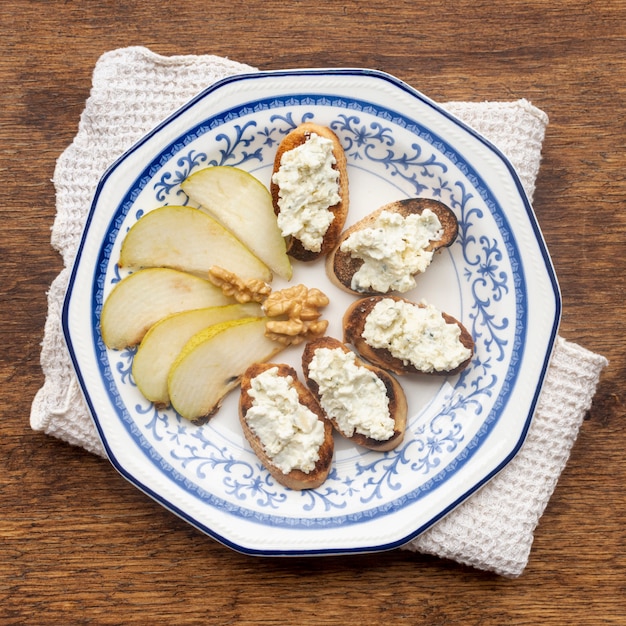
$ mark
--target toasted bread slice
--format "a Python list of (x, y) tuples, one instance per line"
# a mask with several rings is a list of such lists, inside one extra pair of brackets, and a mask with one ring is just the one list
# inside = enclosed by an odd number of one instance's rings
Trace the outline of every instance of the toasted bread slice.
[[(278, 147), (274, 163), (273, 174), (279, 170), (283, 154), (305, 143), (314, 134), (329, 139), (333, 142), (333, 152), (336, 162), (333, 167), (338, 173), (338, 179), (340, 202), (328, 208), (335, 216), (325, 233), (319, 252), (307, 249), (294, 235), (287, 238), (287, 252), (293, 258), (303, 261), (313, 261), (325, 255), (334, 248), (345, 224), (349, 205), (349, 195), (347, 165), (345, 153), (337, 136), (330, 128), (313, 123), (308, 122), (300, 125), (286, 135)], [(272, 181), (270, 185), (270, 189), (276, 215), (280, 214), (279, 197), (280, 187)]]
[(390, 299), (401, 302), (405, 302), (417, 307), (426, 308), (424, 304), (411, 302), (401, 297), (388, 295), (390, 296), (372, 296), (355, 301), (349, 306), (344, 315), (343, 321), (344, 341), (352, 345), (361, 356), (377, 366), (400, 375), (410, 374), (453, 375), (459, 373), (468, 366), (472, 359), (474, 351), (474, 342), (472, 336), (462, 323), (447, 313), (439, 312), (447, 324), (456, 324), (460, 330), (459, 342), (469, 351), (469, 356), (455, 367), (445, 370), (425, 371), (406, 361), (393, 355), (387, 348), (373, 347), (364, 339), (363, 334), (368, 315), (381, 300)]
[[(240, 422), (246, 439), (261, 462), (277, 482), (290, 489), (301, 490), (317, 488), (325, 481), (331, 468), (334, 451), (333, 429), (310, 390), (299, 380), (296, 371), (286, 364), (259, 363), (249, 367), (242, 378), (239, 411)], [(293, 469), (286, 474), (274, 464), (266, 452), (259, 438), (253, 431), (247, 421), (247, 415), (253, 404), (253, 399), (249, 392), (251, 388), (252, 380), (260, 374), (274, 367), (278, 368), (278, 375), (285, 377), (291, 376), (293, 380), (292, 385), (297, 391), (299, 402), (313, 412), (324, 425), (324, 437), (323, 442), (319, 448), (319, 457), (313, 470), (307, 473), (298, 469)]]
[(457, 237), (458, 231), (458, 223), (454, 212), (444, 204), (436, 200), (425, 198), (409, 198), (384, 205), (357, 222), (340, 235), (336, 246), (327, 257), (326, 270), (329, 278), (333, 284), (350, 293), (358, 295), (374, 295), (382, 292), (367, 290), (358, 291), (351, 286), (353, 277), (363, 264), (363, 260), (359, 258), (353, 258), (350, 251), (342, 251), (341, 246), (351, 235), (357, 231), (372, 227), (378, 217), (384, 211), (401, 214), (405, 218), (413, 214), (421, 214), (425, 209), (429, 209), (436, 214), (441, 224), (443, 231), (441, 238), (436, 240), (431, 240), (424, 250), (435, 252), (451, 245)]
[[(386, 390), (389, 414), (394, 421), (393, 434), (385, 440), (379, 440), (355, 431), (350, 435), (343, 432), (335, 416), (327, 414), (327, 417), (339, 433), (356, 444), (375, 451), (386, 451), (391, 450), (398, 446), (403, 440), (406, 428), (407, 416), (407, 403), (404, 391), (396, 379), (384, 370), (364, 362), (355, 355), (355, 362), (358, 367), (362, 367), (375, 374), (382, 382)], [(352, 352), (348, 347), (338, 340), (330, 337), (322, 337), (309, 342), (305, 346), (302, 357), (302, 364), (306, 383), (322, 406), (322, 397), (318, 383), (310, 376), (310, 364), (317, 350), (321, 348), (339, 349), (346, 353)]]

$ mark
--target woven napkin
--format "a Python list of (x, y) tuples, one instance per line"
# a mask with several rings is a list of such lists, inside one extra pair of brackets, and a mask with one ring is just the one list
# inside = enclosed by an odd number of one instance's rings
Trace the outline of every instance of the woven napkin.
[[(209, 84), (232, 74), (255, 71), (252, 67), (212, 55), (162, 57), (143, 47), (128, 47), (103, 54), (94, 69), (92, 89), (73, 142), (58, 159), (54, 174), (57, 210), (50, 241), (63, 257), (64, 268), (53, 282), (48, 294), (48, 312), (40, 357), (46, 381), (33, 400), (31, 415), (31, 427), (104, 457), (104, 451), (74, 375), (61, 327), (61, 309), (66, 286), (95, 188), (105, 169), (140, 137)], [(510, 577), (519, 576), (527, 564), (535, 528), (554, 489), (591, 402), (606, 359), (559, 337), (532, 425), (521, 451), (503, 471), (452, 513), (407, 545), (406, 549), (431, 554)], [(513, 163), (530, 198), (533, 194), (548, 116), (525, 100), (511, 102), (449, 103), (444, 106), (497, 145)]]

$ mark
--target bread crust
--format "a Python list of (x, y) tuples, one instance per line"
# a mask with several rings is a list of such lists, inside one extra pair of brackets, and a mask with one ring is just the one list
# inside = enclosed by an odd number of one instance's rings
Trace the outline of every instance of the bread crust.
[(423, 372), (410, 364), (405, 364), (402, 360), (395, 357), (386, 349), (372, 347), (365, 340), (362, 335), (367, 317), (377, 303), (383, 299), (390, 299), (407, 302), (414, 306), (423, 307), (425, 306), (397, 296), (388, 295), (378, 295), (357, 300), (350, 305), (344, 314), (343, 321), (344, 342), (353, 345), (360, 356), (377, 366), (400, 375), (408, 374), (437, 375), (454, 375), (459, 373), (469, 365), (473, 357), (475, 346), (472, 336), (461, 322), (447, 313), (441, 313), (447, 323), (457, 325), (461, 328), (460, 340), (465, 347), (471, 351), (470, 356), (457, 367), (448, 371)]
[[(319, 487), (326, 479), (331, 469), (334, 449), (333, 429), (312, 393), (298, 378), (296, 371), (291, 367), (285, 364), (267, 363), (258, 363), (249, 367), (242, 378), (239, 406), (239, 416), (244, 435), (257, 457), (277, 482), (288, 488), (295, 490), (313, 489)], [(324, 440), (319, 450), (319, 458), (313, 470), (308, 473), (295, 469), (285, 475), (271, 460), (265, 452), (259, 439), (251, 429), (246, 420), (247, 411), (251, 408), (253, 400), (249, 393), (252, 379), (267, 370), (277, 366), (279, 376), (291, 376), (300, 402), (312, 411), (324, 425)]]
[[(406, 397), (402, 388), (396, 379), (385, 370), (365, 362), (357, 356), (355, 363), (375, 373), (385, 386), (389, 403), (389, 411), (394, 420), (394, 433), (390, 438), (384, 441), (380, 441), (355, 432), (351, 437), (347, 437), (341, 431), (332, 416), (326, 416), (338, 433), (358, 445), (373, 450), (382, 452), (394, 449), (402, 442), (406, 429), (408, 407)], [(302, 358), (302, 367), (306, 383), (321, 406), (321, 398), (318, 384), (309, 375), (309, 365), (317, 349), (321, 348), (340, 349), (347, 353), (351, 350), (337, 339), (329, 337), (321, 337), (307, 343), (304, 348)]]
[[(305, 122), (289, 132), (279, 145), (274, 159), (273, 174), (278, 171), (283, 154), (305, 143), (313, 133), (325, 138), (330, 139), (333, 143), (333, 153), (337, 162), (332, 167), (339, 172), (339, 194), (341, 198), (340, 202), (328, 208), (335, 216), (324, 236), (320, 251), (311, 251), (305, 248), (299, 240), (292, 236), (287, 238), (287, 253), (294, 259), (307, 262), (313, 261), (329, 253), (335, 246), (340, 236), (347, 217), (349, 205), (349, 189), (348, 184), (347, 161), (343, 148), (337, 136), (330, 128), (310, 122)], [(280, 214), (279, 199), (279, 186), (271, 180), (270, 190), (276, 215)]]
[(326, 271), (329, 278), (334, 285), (352, 294), (359, 295), (375, 295), (381, 292), (371, 291), (357, 291), (352, 289), (351, 284), (352, 278), (362, 265), (363, 261), (357, 258), (352, 258), (351, 253), (340, 250), (341, 244), (356, 231), (371, 227), (380, 214), (385, 211), (401, 214), (405, 218), (413, 214), (421, 214), (425, 209), (429, 209), (437, 215), (443, 227), (443, 234), (440, 240), (430, 242), (426, 249), (435, 252), (451, 245), (456, 239), (458, 232), (458, 221), (452, 210), (444, 204), (436, 200), (425, 198), (410, 198), (389, 203), (372, 212), (354, 224), (341, 234), (334, 249), (328, 255), (326, 263)]

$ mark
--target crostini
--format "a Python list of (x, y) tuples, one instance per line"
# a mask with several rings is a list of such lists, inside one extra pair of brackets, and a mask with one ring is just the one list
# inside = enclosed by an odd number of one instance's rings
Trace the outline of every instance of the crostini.
[(349, 205), (348, 177), (346, 156), (338, 138), (331, 128), (308, 122), (300, 125), (288, 133), (279, 145), (275, 157), (270, 189), (279, 227), (287, 242), (287, 252), (292, 258), (303, 261), (313, 261), (325, 255), (334, 248), (345, 224)]
[(296, 371), (286, 364), (259, 363), (249, 367), (242, 379), (239, 407), (240, 422), (246, 439), (261, 462), (278, 483), (293, 490), (301, 490), (317, 488), (325, 481), (330, 471), (334, 452), (333, 429), (310, 390), (298, 379)]
[(326, 270), (329, 278), (333, 284), (350, 293), (360, 295), (386, 294), (392, 292), (404, 293), (416, 286), (414, 276), (425, 271), (437, 251), (452, 244), (457, 237), (458, 223), (453, 211), (441, 202), (426, 198), (410, 198), (386, 204), (357, 222), (341, 234), (336, 246), (327, 257)]
[(360, 356), (377, 366), (400, 375), (407, 374), (425, 374), (454, 375), (465, 369), (471, 362), (475, 348), (472, 336), (462, 323), (453, 317), (423, 302), (415, 303), (400, 297), (388, 295), (367, 297), (353, 302), (346, 311), (343, 318), (344, 341), (354, 347)]
[(403, 390), (397, 381), (388, 372), (364, 362), (339, 340), (329, 337), (322, 337), (307, 343), (302, 354), (302, 366), (306, 382), (337, 432), (356, 444), (375, 451), (388, 451), (398, 446), (404, 438), (407, 418), (407, 401)]

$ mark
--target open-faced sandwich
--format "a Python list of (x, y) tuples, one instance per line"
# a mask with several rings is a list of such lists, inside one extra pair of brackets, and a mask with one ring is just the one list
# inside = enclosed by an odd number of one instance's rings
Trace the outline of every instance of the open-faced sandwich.
[(343, 320), (344, 340), (353, 346), (362, 357), (377, 366), (399, 374), (428, 374), (451, 375), (459, 373), (469, 365), (473, 356), (474, 344), (471, 335), (464, 325), (453, 317), (424, 302), (414, 303), (398, 296), (373, 296), (354, 301), (346, 311)]
[(330, 337), (322, 337), (307, 343), (302, 354), (303, 371), (307, 384), (313, 392), (324, 412), (338, 433), (357, 444), (376, 451), (388, 451), (399, 445), (403, 439), (406, 427), (407, 411), (406, 397), (399, 383), (386, 371), (363, 362), (355, 353), (338, 340)]
[(312, 489), (321, 485), (326, 479), (331, 467), (334, 450), (332, 428), (311, 392), (298, 378), (294, 369), (285, 364), (259, 363), (249, 367), (242, 379), (239, 409), (240, 420), (244, 434), (252, 449), (264, 466), (277, 481), (284, 486), (296, 490)]
[(391, 292), (403, 293), (415, 287), (415, 275), (424, 272), (431, 262), (436, 251), (453, 244), (459, 230), (457, 220), (452, 210), (439, 201), (425, 198), (411, 198), (390, 203), (376, 210), (353, 225), (342, 234), (335, 249), (328, 255), (326, 269), (331, 282), (345, 291), (358, 295), (385, 294)]
[(336, 244), (345, 224), (349, 205), (347, 162), (341, 143), (333, 131), (324, 126), (308, 122), (302, 124), (287, 134), (280, 144), (276, 153), (270, 188), (278, 224), (283, 236), (287, 238), (287, 251), (290, 256), (301, 261), (312, 261), (328, 253)]

